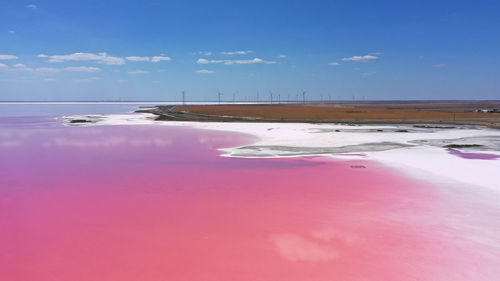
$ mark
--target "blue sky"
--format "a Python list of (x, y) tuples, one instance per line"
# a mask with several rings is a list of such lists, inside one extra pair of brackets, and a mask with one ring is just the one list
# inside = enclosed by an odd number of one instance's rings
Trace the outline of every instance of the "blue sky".
[(500, 4), (496, 1), (165, 1), (2, 1), (0, 12), (0, 100), (180, 100), (182, 90), (186, 91), (188, 100), (217, 100), (217, 91), (224, 93), (225, 99), (254, 99), (258, 91), (261, 99), (268, 99), (270, 90), (284, 100), (295, 97), (301, 88), (313, 99), (361, 99), (372, 100), (395, 99), (500, 99)]

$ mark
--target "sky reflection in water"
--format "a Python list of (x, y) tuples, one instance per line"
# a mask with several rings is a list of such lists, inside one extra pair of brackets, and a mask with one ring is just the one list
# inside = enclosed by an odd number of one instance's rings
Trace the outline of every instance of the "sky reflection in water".
[[(0, 120), (0, 280), (11, 280), (318, 280), (493, 280), (500, 275), (499, 209), (491, 202), (497, 202), (498, 195), (480, 193), (459, 187), (438, 187), (416, 181), (374, 162), (355, 160), (332, 160), (320, 157), (277, 159), (244, 159), (220, 157), (217, 149), (251, 142), (246, 136), (181, 128), (146, 126), (64, 127), (52, 119), (21, 117)], [(364, 165), (366, 169), (352, 169), (352, 165)]]

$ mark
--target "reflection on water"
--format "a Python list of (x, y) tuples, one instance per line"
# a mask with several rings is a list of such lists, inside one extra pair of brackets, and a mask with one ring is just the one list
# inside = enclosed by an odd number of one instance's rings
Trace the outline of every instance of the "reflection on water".
[[(430, 186), (413, 180), (372, 162), (357, 160), (333, 160), (316, 157), (284, 159), (245, 159), (220, 157), (218, 148), (240, 145), (252, 141), (240, 135), (160, 126), (63, 127), (53, 118), (13, 117), (0, 120), (0, 280), (292, 280), (497, 280), (500, 275), (500, 226), (497, 194), (482, 194), (468, 189)], [(351, 169), (361, 164), (365, 169)]]
[(13, 103), (0, 103), (0, 117), (14, 117), (37, 116), (50, 116), (54, 117), (59, 116), (81, 114), (108, 114), (128, 112), (132, 112), (138, 109), (138, 107), (148, 107), (157, 105), (157, 103), (132, 104), (120, 103)]

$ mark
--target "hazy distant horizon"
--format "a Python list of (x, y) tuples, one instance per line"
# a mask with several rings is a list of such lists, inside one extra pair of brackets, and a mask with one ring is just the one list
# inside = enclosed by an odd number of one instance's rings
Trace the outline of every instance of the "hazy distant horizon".
[[(120, 100), (122, 101), (114, 100), (37, 100), (1, 101), (0, 99), (0, 104), (27, 103), (118, 103), (116, 104), (125, 103), (183, 103), (183, 100)], [(469, 102), (498, 102), (500, 99), (432, 99), (425, 100), (409, 99), (405, 99), (385, 100), (381, 99), (377, 100), (335, 100), (306, 100), (306, 103), (325, 103), (336, 102), (349, 103), (356, 102), (354, 103), (373, 102)], [(304, 103), (300, 100), (289, 100), (291, 101), (284, 100), (280, 101), (260, 100), (261, 101), (253, 100), (236, 100), (235, 103)], [(195, 103), (199, 102), (208, 103), (219, 103), (219, 100), (189, 100), (184, 103)], [(221, 103), (228, 104), (234, 103), (232, 100), (221, 100)]]

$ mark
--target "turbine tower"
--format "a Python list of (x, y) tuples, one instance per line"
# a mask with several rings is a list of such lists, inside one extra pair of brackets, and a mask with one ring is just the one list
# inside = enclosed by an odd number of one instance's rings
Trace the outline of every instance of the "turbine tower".
[(218, 102), (220, 105), (221, 101), (221, 96), (223, 95), (219, 90), (218, 93)]

